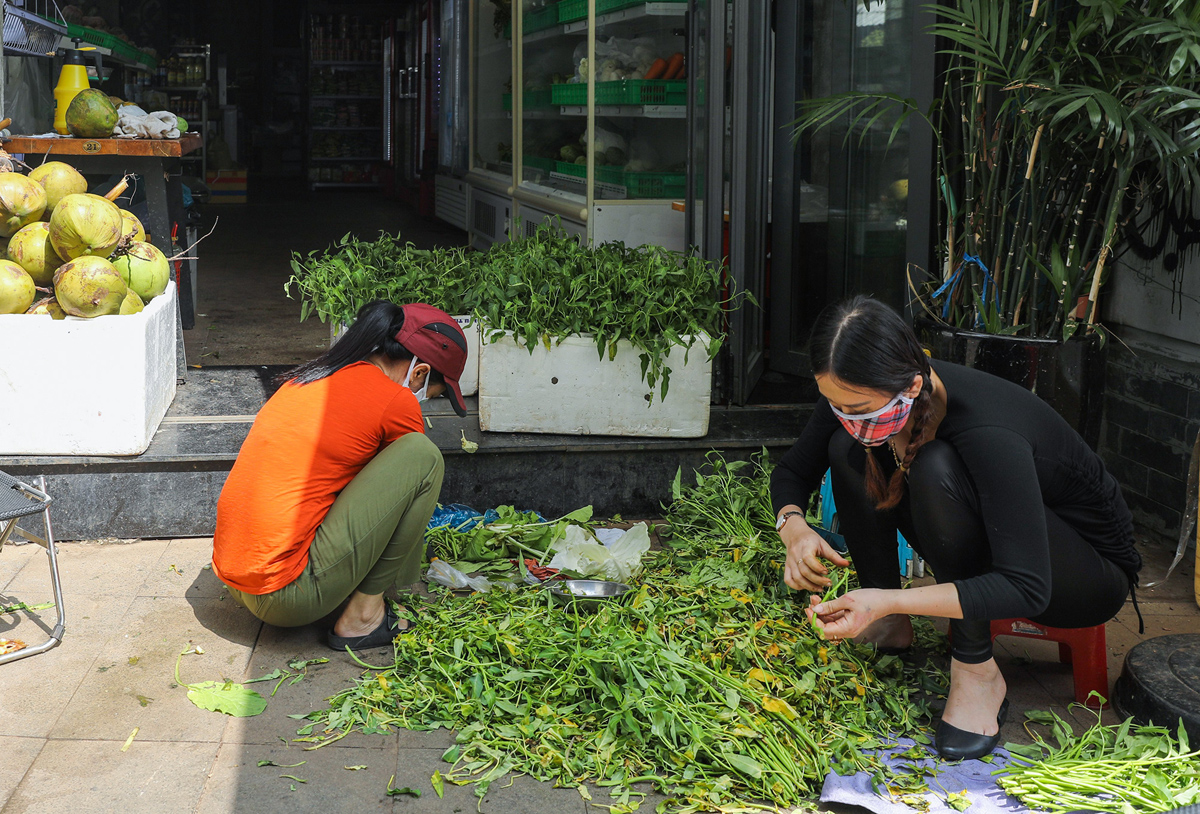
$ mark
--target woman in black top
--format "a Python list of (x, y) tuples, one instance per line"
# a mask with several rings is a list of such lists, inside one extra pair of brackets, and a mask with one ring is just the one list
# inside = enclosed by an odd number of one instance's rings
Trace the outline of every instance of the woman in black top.
[[(1053, 409), (1021, 387), (985, 373), (927, 358), (910, 327), (890, 308), (870, 298), (858, 297), (824, 309), (814, 328), (809, 353), (822, 397), (797, 443), (783, 458), (773, 474), (772, 493), (781, 536), (788, 550), (784, 579), (794, 588), (820, 592), (830, 583), (820, 557), (839, 565), (849, 564), (805, 524), (802, 508), (829, 467), (839, 518), (862, 588), (823, 605), (814, 595), (811, 610), (830, 639), (855, 638), (889, 650), (909, 647), (913, 637), (910, 614), (949, 617), (952, 641), (951, 688), (935, 740), (939, 753), (950, 759), (979, 757), (994, 749), (1007, 707), (1005, 682), (992, 656), (990, 620), (1022, 616), (1055, 627), (1086, 627), (1104, 623), (1119, 612), (1142, 564), (1133, 544), (1132, 519), (1115, 481), (1099, 458)], [(901, 591), (897, 555), (897, 529), (928, 563), (938, 584)]]

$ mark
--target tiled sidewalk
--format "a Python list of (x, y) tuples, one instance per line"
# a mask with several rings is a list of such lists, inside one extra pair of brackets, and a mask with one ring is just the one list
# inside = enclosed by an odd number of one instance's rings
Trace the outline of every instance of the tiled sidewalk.
[[(183, 539), (113, 543), (71, 543), (59, 545), (68, 633), (62, 645), (48, 653), (0, 667), (0, 812), (7, 814), (190, 812), (205, 814), (317, 811), (470, 813), (478, 805), (472, 788), (448, 785), (441, 801), (428, 784), (453, 736), (444, 731), (352, 736), (313, 752), (289, 741), (300, 724), (286, 716), (325, 707), (324, 699), (350, 684), (361, 671), (348, 658), (325, 649), (317, 625), (285, 630), (263, 625), (230, 599), (209, 569), (210, 539)], [(184, 682), (259, 677), (298, 658), (330, 657), (328, 664), (312, 666), (300, 683), (282, 685), (262, 715), (242, 720), (195, 708), (175, 681), (175, 662), (182, 651), (198, 644), (205, 653), (184, 657), (180, 670)], [(1063, 708), (1073, 693), (1070, 667), (1056, 663), (1056, 645), (1012, 638), (1000, 640), (999, 659), (1009, 684), (1013, 710)], [(1147, 637), (1200, 630), (1200, 613), (1194, 600), (1191, 562), (1185, 562), (1165, 587), (1141, 594)], [(510, 814), (587, 813), (591, 807), (576, 792), (521, 778), (492, 787), (480, 810)], [(51, 598), (45, 553), (40, 547), (8, 545), (0, 555), (0, 604), (44, 602)], [(0, 638), (21, 638), (32, 645), (44, 639), (56, 612), (49, 610), (0, 616)], [(1119, 673), (1125, 653), (1141, 639), (1131, 606), (1108, 625), (1111, 680)], [(1171, 557), (1157, 549), (1149, 554), (1143, 582), (1159, 579)], [(422, 798), (386, 796), (388, 781), (394, 775), (394, 785), (422, 789)], [(1004, 731), (1005, 740), (1028, 740), (1015, 714)], [(280, 764), (304, 764), (294, 768), (257, 767), (266, 758)], [(275, 685), (261, 682), (254, 687), (266, 696)], [(138, 733), (126, 752), (121, 748), (135, 727)], [(284, 773), (305, 779), (304, 784), (282, 777)], [(648, 799), (641, 810), (653, 811), (654, 799)]]

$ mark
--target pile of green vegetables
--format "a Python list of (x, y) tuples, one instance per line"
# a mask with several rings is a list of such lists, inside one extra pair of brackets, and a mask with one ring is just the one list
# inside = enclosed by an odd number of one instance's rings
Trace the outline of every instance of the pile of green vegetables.
[(765, 457), (751, 464), (729, 463), (714, 455), (694, 486), (677, 481), (663, 549), (646, 555), (646, 570), (625, 601), (607, 604), (592, 616), (556, 604), (549, 592), (535, 588), (458, 597), (439, 591), (431, 602), (415, 596), (403, 600), (420, 633), (396, 638), (394, 664), (369, 668), (356, 685), (330, 698), (330, 708), (313, 713), (300, 735), (323, 744), (356, 729), (377, 733), (393, 728), (458, 730), (457, 743), (446, 753), (448, 781), (474, 784), (481, 797), (498, 778), (516, 772), (565, 785), (610, 787), (615, 811), (636, 809), (634, 784), (644, 781), (670, 797), (663, 810), (710, 810), (756, 799), (794, 806), (812, 798), (829, 771), (877, 770), (868, 751), (898, 733), (928, 740), (921, 730), (930, 717), (926, 692), (945, 692), (944, 676), (848, 642), (831, 643), (821, 640), (781, 579), (784, 552), (773, 527)]
[(1099, 721), (1077, 738), (1071, 725), (1053, 712), (1027, 712), (1030, 722), (1048, 727), (1053, 743), (1035, 731), (1035, 744), (1027, 746), (1006, 745), (1014, 757), (1004, 769), (996, 770), (998, 786), (1031, 807), (1054, 813), (1081, 810), (1122, 814), (1129, 812), (1162, 812), (1200, 803), (1200, 750), (1192, 750), (1182, 720), (1174, 737), (1168, 728), (1134, 724), (1131, 718), (1116, 726), (1105, 726)]
[(531, 236), (495, 244), (484, 254), (460, 247), (425, 251), (386, 234), (371, 243), (347, 235), (326, 251), (292, 256), (292, 275), (284, 289), (302, 300), (301, 319), (313, 314), (337, 324), (351, 324), (361, 306), (377, 298), (398, 303), (424, 301), (455, 315), (472, 314), (486, 325), (491, 342), (507, 331), (531, 351), (541, 343), (547, 347), (572, 335), (587, 335), (595, 341), (600, 358), (615, 358), (620, 340), (627, 340), (639, 354), (644, 380), (665, 398), (671, 373), (666, 361), (673, 348), (685, 346), (714, 357), (721, 345), (725, 312), (744, 296), (725, 297), (719, 268), (699, 257), (654, 246), (628, 247), (618, 242), (586, 247), (555, 222), (540, 225)]
[(426, 534), (430, 557), (444, 560), (465, 573), (511, 570), (510, 560), (522, 561), (527, 557), (542, 562), (550, 557), (552, 545), (564, 539), (567, 526), (574, 524), (589, 529), (593, 511), (591, 506), (581, 508), (555, 520), (544, 521), (534, 512), (521, 512), (510, 506), (497, 507), (498, 518), (492, 522), (477, 522), (473, 519), (459, 527), (443, 526), (431, 529)]

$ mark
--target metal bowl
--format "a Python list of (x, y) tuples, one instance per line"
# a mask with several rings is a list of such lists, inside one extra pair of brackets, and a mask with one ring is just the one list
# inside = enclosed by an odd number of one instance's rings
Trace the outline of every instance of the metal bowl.
[(553, 583), (550, 590), (557, 600), (564, 604), (570, 604), (583, 610), (597, 610), (603, 603), (618, 599), (630, 590), (629, 586), (621, 583), (599, 580), (564, 580)]

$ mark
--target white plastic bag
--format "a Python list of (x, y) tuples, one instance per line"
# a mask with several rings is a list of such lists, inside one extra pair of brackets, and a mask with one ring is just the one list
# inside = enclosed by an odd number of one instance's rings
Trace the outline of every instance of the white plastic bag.
[(491, 582), (485, 577), (470, 577), (442, 560), (433, 560), (425, 576), (426, 581), (434, 582), (456, 590), (472, 589), (479, 592), (487, 592), (493, 587)]
[(616, 581), (625, 581), (641, 571), (641, 559), (650, 547), (649, 528), (645, 523), (639, 523), (627, 531), (601, 530), (598, 534), (603, 542), (579, 526), (568, 526), (564, 540), (555, 545), (555, 556), (548, 562), (548, 567), (569, 570), (585, 577), (596, 577)]

